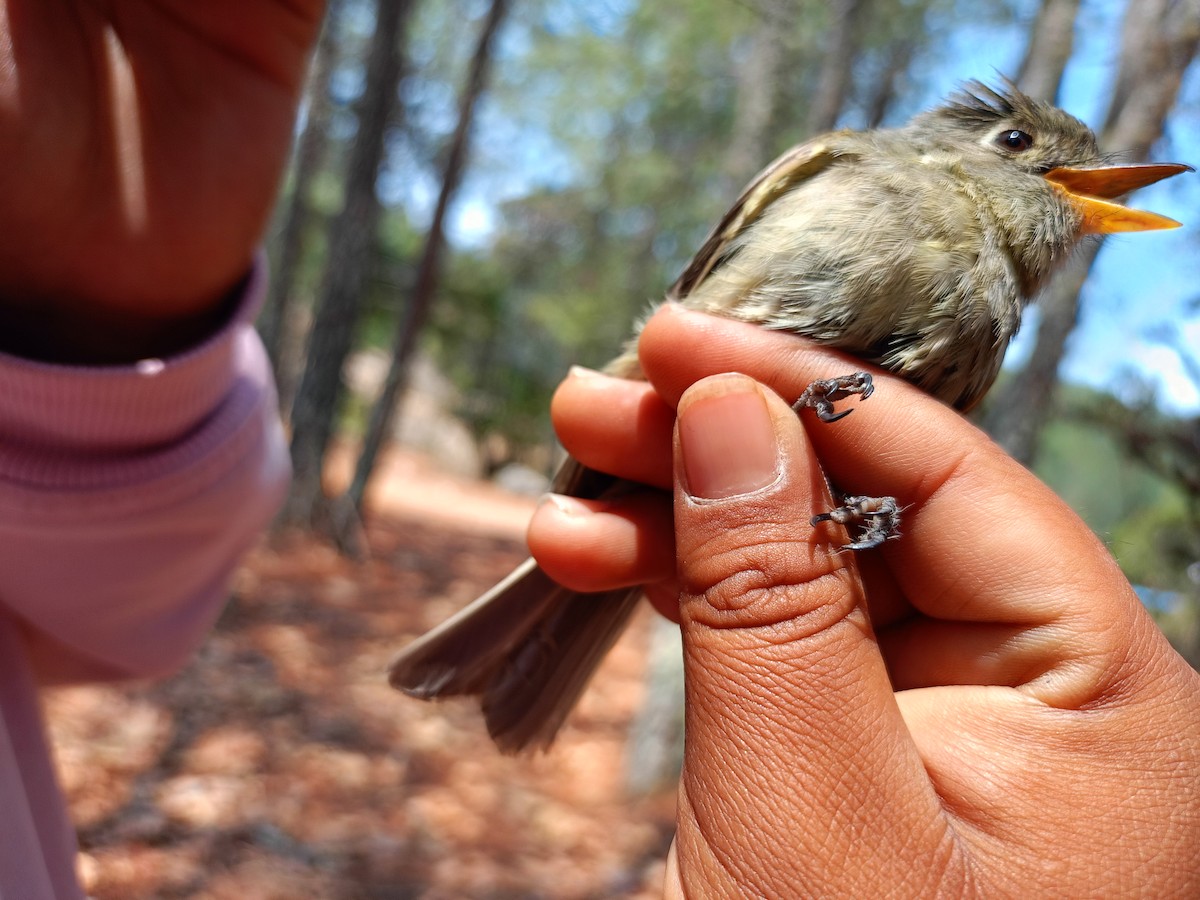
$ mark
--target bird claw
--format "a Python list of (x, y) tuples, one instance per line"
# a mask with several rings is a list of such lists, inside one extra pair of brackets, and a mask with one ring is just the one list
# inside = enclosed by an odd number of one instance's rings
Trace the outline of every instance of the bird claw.
[[(894, 497), (842, 496), (842, 505), (830, 511), (813, 516), (811, 520), (812, 526), (828, 521), (858, 530), (857, 539), (843, 546), (841, 550), (865, 550), (874, 548), (889, 540), (899, 537), (900, 516), (901, 510)], [(869, 373), (857, 372), (850, 375), (812, 382), (791, 407), (798, 413), (805, 408), (812, 408), (821, 421), (831, 423), (849, 415), (852, 409), (835, 412), (834, 402), (856, 394), (866, 400), (874, 391), (873, 379)]]
[(874, 548), (889, 540), (900, 537), (899, 527), (901, 509), (894, 497), (847, 496), (842, 498), (842, 505), (830, 511), (813, 516), (810, 523), (814, 527), (825, 520), (858, 529), (858, 539), (843, 546), (841, 550), (865, 550)]
[(848, 409), (836, 414), (834, 410), (834, 402), (852, 395), (859, 395), (864, 399), (868, 398), (874, 391), (872, 375), (864, 372), (858, 372), (850, 375), (812, 382), (792, 405), (793, 410), (798, 413), (805, 408), (813, 409), (821, 421), (828, 423), (836, 422), (850, 413), (853, 409)]

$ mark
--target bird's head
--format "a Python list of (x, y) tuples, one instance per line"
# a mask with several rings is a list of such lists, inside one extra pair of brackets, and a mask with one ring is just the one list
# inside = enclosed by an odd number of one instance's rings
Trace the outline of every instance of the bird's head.
[(998, 90), (972, 80), (945, 103), (915, 118), (910, 127), (945, 149), (970, 147), (1003, 164), (1006, 171), (1038, 176), (1050, 183), (1078, 214), (1082, 234), (1103, 234), (1179, 227), (1179, 222), (1153, 213), (1130, 209), (1112, 201), (1130, 192), (1192, 168), (1182, 164), (1106, 165), (1093, 132), (1081, 121), (1053, 105), (1027, 96), (1010, 83)]

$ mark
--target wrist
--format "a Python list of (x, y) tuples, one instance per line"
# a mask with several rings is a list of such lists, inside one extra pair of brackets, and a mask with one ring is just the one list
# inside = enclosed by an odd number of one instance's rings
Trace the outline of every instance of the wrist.
[(35, 361), (58, 364), (99, 366), (129, 364), (145, 358), (158, 358), (176, 355), (202, 342), (222, 327), (237, 308), (250, 275), (245, 275), (223, 294), (191, 311), (156, 314), (153, 310), (127, 310), (112, 306), (99, 306), (70, 302), (29, 301), (18, 303), (0, 300), (0, 352)]

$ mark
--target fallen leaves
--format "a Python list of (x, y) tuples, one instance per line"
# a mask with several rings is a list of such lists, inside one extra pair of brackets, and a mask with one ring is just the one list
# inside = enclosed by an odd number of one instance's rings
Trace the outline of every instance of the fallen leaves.
[(505, 507), (490, 487), (480, 486), (490, 504), (483, 525), (471, 519), (470, 488), (459, 483), (453, 494), (456, 515), (425, 516), (412, 508), (370, 524), (370, 560), (351, 563), (315, 540), (295, 536), (252, 553), (235, 583), (235, 598), (205, 646), (184, 672), (164, 682), (124, 687), (84, 687), (54, 691), (47, 699), (49, 725), (81, 842), (80, 875), (92, 897), (321, 898), (428, 897), (652, 897), (660, 893), (662, 863), (673, 829), (674, 795), (629, 798), (625, 790), (625, 737), (641, 700), (646, 617), (622, 640), (550, 753), (518, 760), (499, 756), (487, 739), (477, 712), (468, 703), (423, 704), (389, 690), (382, 674), (393, 651), (501, 577), (524, 556), (516, 522), (524, 506)]

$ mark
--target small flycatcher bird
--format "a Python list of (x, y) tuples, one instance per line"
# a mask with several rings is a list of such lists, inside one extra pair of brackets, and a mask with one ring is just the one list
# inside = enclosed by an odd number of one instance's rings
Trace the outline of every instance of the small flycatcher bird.
[[(895, 372), (948, 404), (968, 411), (991, 386), (1025, 306), (1084, 236), (1177, 227), (1179, 222), (1112, 202), (1132, 190), (1191, 169), (1182, 165), (1104, 165), (1093, 133), (1079, 120), (1008, 85), (995, 89), (972, 81), (948, 101), (896, 129), (824, 134), (790, 149), (752, 180), (669, 291), (668, 298), (695, 309), (802, 335)], [(555, 583), (530, 559), (468, 607), (403, 650), (391, 663), (390, 684), (418, 699), (478, 695), (491, 737), (506, 752), (549, 745), (601, 659), (621, 633), (640, 595), (638, 588), (581, 596)], [(894, 499), (854, 497), (837, 510), (817, 517), (861, 528), (853, 549), (870, 547), (892, 535), (898, 513)], [(824, 421), (837, 420), (831, 401), (872, 391), (869, 376), (858, 374), (812, 385), (796, 405), (813, 407)], [(554, 491), (592, 499), (619, 490), (617, 480), (567, 459), (555, 482)], [(629, 378), (641, 378), (634, 342), (605, 371)]]

